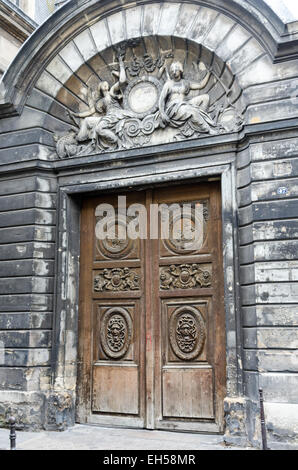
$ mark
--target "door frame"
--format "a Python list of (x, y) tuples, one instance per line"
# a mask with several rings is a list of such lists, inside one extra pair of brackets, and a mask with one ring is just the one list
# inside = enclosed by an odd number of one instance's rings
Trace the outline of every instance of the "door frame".
[[(194, 183), (211, 181), (219, 178), (221, 183), (222, 217), (223, 269), (225, 274), (224, 279), (224, 296), (226, 324), (226, 398), (235, 398), (243, 395), (242, 351), (239, 294), (238, 240), (237, 219), (235, 152), (222, 155), (220, 159), (220, 164), (215, 164), (212, 157), (202, 159), (196, 158), (197, 165), (189, 169), (178, 170), (174, 169), (163, 174), (162, 180), (158, 173), (148, 178), (146, 174), (141, 177), (121, 178), (121, 167), (115, 170), (118, 176), (116, 189), (114, 180), (105, 180), (99, 168), (93, 181), (84, 182), (73, 185), (71, 172), (59, 179), (57, 209), (58, 219), (57, 223), (56, 272), (52, 361), (52, 389), (58, 392), (65, 391), (70, 392), (75, 404), (78, 375), (78, 317), (80, 258), (80, 216), (81, 202), (83, 198), (102, 194), (112, 189), (119, 192), (140, 187), (144, 189), (151, 186), (159, 186), (161, 182), (174, 185), (184, 181)], [(84, 416), (76, 416), (81, 422), (86, 422), (86, 412)], [(75, 420), (75, 405), (73, 407), (73, 419)]]

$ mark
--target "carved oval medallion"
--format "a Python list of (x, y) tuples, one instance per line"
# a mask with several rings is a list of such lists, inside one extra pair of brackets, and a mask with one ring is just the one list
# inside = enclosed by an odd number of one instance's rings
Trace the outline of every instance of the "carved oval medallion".
[(127, 352), (131, 343), (132, 335), (132, 321), (128, 312), (124, 309), (120, 307), (115, 307), (106, 311), (103, 316), (100, 334), (102, 348), (107, 356), (113, 359), (121, 359)]
[(207, 208), (201, 203), (195, 203), (195, 208), (193, 207), (188, 208), (186, 204), (181, 207), (181, 212), (177, 211), (177, 214), (173, 214), (170, 220), (169, 227), (169, 238), (164, 240), (164, 244), (169, 251), (178, 254), (182, 254), (196, 252), (201, 250), (204, 244), (206, 236), (206, 215)]
[(158, 91), (156, 87), (152, 83), (148, 82), (143, 82), (137, 84), (131, 91), (129, 97), (129, 103), (130, 107), (134, 112), (138, 113), (148, 113), (151, 109), (153, 105), (157, 102), (158, 98)]
[(188, 361), (193, 360), (199, 356), (203, 348), (206, 338), (206, 333), (205, 322), (199, 310), (190, 306), (183, 306), (175, 311), (171, 317), (170, 321), (169, 336), (171, 347), (178, 358)]
[(180, 276), (181, 282), (185, 284), (187, 284), (189, 282), (190, 278), (190, 274), (188, 270), (182, 270)]

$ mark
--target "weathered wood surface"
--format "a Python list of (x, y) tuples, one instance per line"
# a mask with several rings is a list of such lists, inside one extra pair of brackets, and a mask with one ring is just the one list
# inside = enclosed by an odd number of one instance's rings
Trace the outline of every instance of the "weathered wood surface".
[[(147, 203), (148, 224), (148, 240), (133, 241), (116, 256), (106, 248), (106, 243), (95, 239), (96, 208), (101, 203), (117, 205), (116, 195), (86, 200), (83, 206), (81, 230), (82, 236), (81, 258), (83, 262), (81, 272), (80, 329), (80, 355), (78, 412), (81, 421), (95, 422), (101, 416), (101, 423), (118, 425), (135, 421), (134, 416), (140, 418), (142, 425), (151, 428), (169, 428), (174, 419), (179, 429), (193, 430), (195, 418), (201, 431), (203, 424), (200, 420), (210, 420), (219, 429), (223, 429), (223, 400), (225, 393), (225, 331), (223, 310), (222, 275), (219, 261), (220, 257), (221, 232), (219, 186), (215, 184), (192, 186), (128, 194), (128, 205), (136, 201)], [(167, 242), (161, 240), (160, 228), (156, 227), (160, 239), (150, 240), (149, 232), (153, 222), (150, 218), (150, 204), (192, 203), (198, 200), (208, 212), (204, 226), (203, 244), (190, 254), (182, 253), (170, 249), (171, 239)], [(161, 273), (174, 264), (178, 266), (197, 266), (211, 278), (203, 285), (174, 287), (164, 290), (162, 286)], [(174, 346), (177, 319), (195, 324), (196, 342), (202, 334), (202, 344), (193, 357)], [(126, 322), (126, 334), (122, 348), (127, 348), (117, 359), (117, 354), (108, 349), (114, 323), (119, 327)], [(126, 284), (123, 268), (138, 276), (137, 286)], [(147, 373), (145, 386), (145, 363)]]

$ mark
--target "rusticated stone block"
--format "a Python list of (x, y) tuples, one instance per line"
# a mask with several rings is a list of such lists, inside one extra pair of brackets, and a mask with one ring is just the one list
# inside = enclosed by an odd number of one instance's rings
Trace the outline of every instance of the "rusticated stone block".
[(33, 392), (2, 391), (1, 391), (0, 392), (0, 427), (7, 427), (7, 420), (9, 416), (14, 416), (16, 419), (16, 429), (23, 430), (28, 430), (35, 431), (43, 429), (44, 414), (45, 406), (45, 399), (44, 394)]
[(266, 425), (269, 436), (269, 447), (274, 450), (275, 449), (298, 449), (298, 404), (278, 403), (265, 403), (265, 409)]

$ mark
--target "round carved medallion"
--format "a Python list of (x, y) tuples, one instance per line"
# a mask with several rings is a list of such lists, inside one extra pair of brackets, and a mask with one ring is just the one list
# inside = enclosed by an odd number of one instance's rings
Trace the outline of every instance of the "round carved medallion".
[(193, 360), (198, 357), (202, 350), (206, 339), (206, 333), (205, 322), (199, 310), (190, 306), (184, 306), (177, 309), (172, 315), (170, 321), (169, 336), (171, 347), (178, 358), (188, 361)]
[[(109, 258), (122, 258), (126, 256), (130, 253), (133, 248), (134, 241), (127, 236), (126, 231), (127, 223), (128, 223), (126, 219), (122, 219), (118, 217), (118, 221), (112, 218), (106, 222), (106, 230), (109, 235), (102, 239), (97, 239), (97, 248), (100, 252), (100, 253)], [(109, 229), (113, 229), (116, 237), (111, 237), (109, 234)]]
[(113, 307), (105, 312), (102, 318), (102, 322), (100, 334), (101, 339), (101, 343), (103, 350), (107, 356), (113, 359), (121, 359), (127, 352), (131, 343), (132, 335), (132, 321), (128, 312), (124, 309), (120, 307)]
[(131, 91), (129, 97), (129, 103), (130, 107), (134, 112), (139, 113), (148, 113), (151, 109), (153, 104), (155, 104), (158, 98), (158, 91), (156, 87), (152, 83), (148, 82), (143, 82), (137, 84)]
[(185, 206), (182, 213), (176, 215), (174, 214), (170, 220), (169, 229), (170, 238), (164, 240), (165, 247), (174, 253), (181, 254), (199, 251), (203, 248), (206, 229), (206, 219), (204, 211), (198, 212), (193, 209), (188, 210)]
[(155, 113), (158, 108), (158, 103), (161, 90), (161, 86), (160, 82), (157, 78), (150, 76), (144, 76), (134, 80), (128, 84), (124, 94), (124, 102), (125, 108), (129, 109), (134, 113), (137, 118), (142, 119), (151, 114)]

